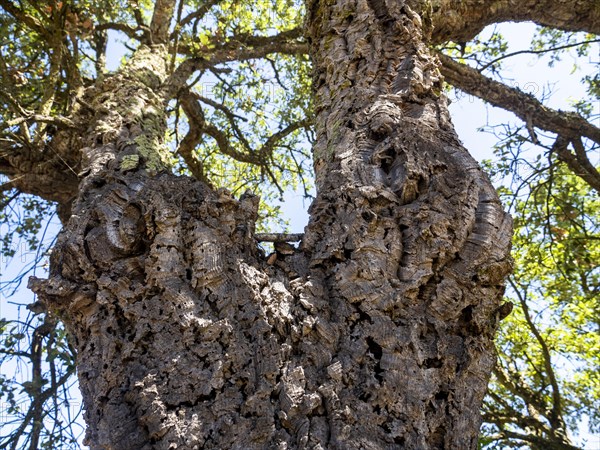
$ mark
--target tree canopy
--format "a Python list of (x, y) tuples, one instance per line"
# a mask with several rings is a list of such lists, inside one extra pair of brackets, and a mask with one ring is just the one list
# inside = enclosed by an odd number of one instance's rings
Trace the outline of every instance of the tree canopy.
[[(0, 0), (0, 221), (3, 258), (14, 258), (24, 244), (36, 256), (25, 272), (0, 280), (1, 295), (8, 298), (24, 277), (43, 262), (54, 242), (46, 233), (49, 221), (67, 221), (85, 165), (79, 149), (88, 147), (85, 124), (73, 122), (73, 113), (89, 110), (88, 117), (103, 113), (107, 128), (119, 117), (110, 114), (114, 106), (99, 87), (94, 98), (80, 95), (86, 89), (98, 85), (118, 71), (109, 70), (111, 44), (120, 39), (127, 50), (119, 68), (124, 74), (133, 54), (141, 45), (163, 45), (169, 55), (167, 135), (155, 137), (164, 147), (164, 158), (173, 172), (200, 180), (217, 189), (224, 187), (238, 196), (247, 190), (261, 194), (261, 231), (283, 225), (277, 200), (289, 189), (301, 189), (308, 198), (313, 185), (311, 148), (315, 118), (308, 44), (304, 31), (305, 3), (293, 0), (258, 1), (230, 0), (147, 1), (85, 0), (60, 1)], [(518, 2), (430, 2), (430, 41), (440, 62), (440, 70), (448, 85), (515, 114), (515, 121), (496, 125), (495, 158), (485, 165), (516, 222), (514, 249), (515, 268), (506, 297), (515, 308), (506, 305), (497, 345), (498, 361), (483, 410), (482, 448), (572, 449), (582, 418), (588, 418), (591, 432), (600, 433), (599, 326), (600, 254), (598, 225), (600, 181), (598, 168), (600, 75), (573, 70), (573, 83), (581, 76), (588, 95), (574, 102), (568, 111), (552, 109), (543, 95), (532, 95), (510, 85), (503, 75), (504, 64), (516, 53), (510, 52), (500, 32), (483, 41), (479, 34), (486, 26), (505, 21), (531, 21), (538, 25), (536, 37), (523, 52), (561, 58), (569, 54), (597, 59), (600, 24), (600, 9), (593, 2), (541, 1), (534, 7)], [(17, 316), (2, 316), (0, 392), (3, 420), (0, 448), (53, 448), (78, 445), (79, 436), (69, 388), (74, 382), (74, 351), (59, 320), (27, 298)]]

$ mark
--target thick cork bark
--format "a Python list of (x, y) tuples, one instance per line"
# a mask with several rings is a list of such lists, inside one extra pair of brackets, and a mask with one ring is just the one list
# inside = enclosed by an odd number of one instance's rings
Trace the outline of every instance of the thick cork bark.
[(50, 280), (30, 283), (50, 309), (64, 320), (78, 351), (78, 373), (86, 409), (87, 443), (93, 449), (476, 449), (480, 421), (479, 410), (495, 358), (492, 345), (509, 257), (511, 223), (488, 180), (458, 140), (449, 121), (436, 60), (427, 51), (420, 16), (398, 1), (340, 0), (308, 4), (308, 30), (314, 64), (317, 113), (317, 139), (314, 150), (318, 194), (301, 248), (267, 261), (254, 240), (257, 198), (248, 194), (238, 201), (224, 191), (214, 192), (197, 181), (160, 172), (161, 125), (160, 102), (161, 64), (137, 66), (142, 76), (121, 77), (118, 90), (131, 89), (138, 119), (130, 119), (117, 90), (104, 92), (106, 99), (117, 102), (113, 115), (97, 116), (91, 130), (109, 127), (89, 145), (89, 171), (68, 224), (52, 254)]

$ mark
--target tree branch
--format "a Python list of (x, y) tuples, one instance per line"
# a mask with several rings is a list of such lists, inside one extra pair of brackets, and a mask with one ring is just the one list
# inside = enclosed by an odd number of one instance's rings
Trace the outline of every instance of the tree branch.
[(270, 157), (272, 155), (274, 148), (277, 144), (280, 141), (295, 131), (299, 129), (309, 127), (312, 123), (312, 121), (308, 119), (304, 119), (299, 121), (291, 123), (286, 127), (270, 136), (261, 147), (258, 154)]
[(243, 145), (247, 149), (250, 154), (251, 151), (251, 146), (241, 129), (240, 129), (236, 120), (247, 121), (247, 119), (233, 113), (230, 109), (223, 105), (210, 99), (197, 95), (196, 98), (202, 102), (211, 106), (217, 110), (222, 112), (226, 116), (232, 130), (235, 136)]
[(595, 39), (593, 40), (587, 40), (574, 43), (570, 44), (567, 44), (550, 48), (546, 48), (541, 50), (521, 50), (504, 54), (494, 59), (478, 69), (479, 72), (483, 72), (488, 68), (500, 61), (517, 55), (526, 54), (544, 54), (549, 52), (553, 52), (566, 49), (588, 44), (600, 42), (600, 39)]
[[(529, 416), (524, 414), (522, 409), (516, 408), (514, 404), (509, 403), (506, 398), (493, 391), (488, 393), (495, 405), (500, 405), (503, 409), (504, 413), (497, 410), (491, 410), (488, 414), (484, 414), (484, 421), (497, 425), (499, 429), (503, 429), (503, 426), (508, 423), (518, 425), (520, 428), (534, 430), (539, 434), (543, 433), (547, 434), (551, 434), (551, 430), (544, 421), (540, 419), (539, 415), (533, 414), (529, 411), (529, 404), (526, 403)], [(504, 373), (502, 368), (500, 374), (507, 377), (509, 373)], [(498, 377), (498, 381), (501, 381), (495, 369), (494, 374)], [(503, 382), (502, 385), (506, 387)]]
[(57, 388), (65, 384), (68, 380), (75, 372), (75, 366), (73, 365), (61, 376), (56, 385), (56, 388), (52, 387), (40, 393), (39, 397), (35, 397), (30, 405), (26, 414), (22, 420), (20, 426), (13, 432), (9, 442), (12, 442), (11, 449), (16, 450), (20, 438), (24, 433), (32, 420), (34, 420), (38, 410), (51, 396), (55, 394)]
[(113, 30), (122, 32), (132, 39), (139, 40), (139, 36), (135, 33), (139, 30), (145, 31), (141, 27), (135, 28), (129, 25), (122, 23), (109, 22), (100, 24), (95, 26), (95, 30), (98, 31)]
[(467, 93), (478, 97), (495, 106), (511, 111), (525, 122), (531, 121), (538, 128), (571, 138), (586, 137), (600, 144), (600, 129), (587, 121), (579, 114), (571, 112), (557, 111), (546, 107), (534, 97), (523, 92), (516, 88), (512, 88), (483, 75), (478, 71), (464, 64), (459, 63), (446, 55), (437, 53), (442, 64), (440, 69), (443, 75), (449, 83)]
[(188, 123), (189, 131), (179, 145), (177, 151), (182, 157), (195, 178), (202, 181), (210, 186), (210, 182), (206, 177), (204, 171), (203, 164), (193, 155), (193, 151), (201, 140), (204, 125), (205, 127), (205, 118), (202, 109), (191, 92), (185, 92), (180, 97), (180, 104), (188, 119)]
[(25, 24), (32, 30), (45, 37), (48, 37), (48, 32), (44, 26), (35, 18), (27, 14), (21, 9), (16, 6), (9, 0), (0, 0), (0, 6), (7, 12), (20, 22)]
[(305, 54), (309, 51), (307, 44), (297, 39), (302, 35), (299, 29), (286, 31), (274, 36), (242, 36), (236, 37), (222, 44), (216, 45), (207, 55), (199, 55), (197, 50), (183, 44), (179, 44), (179, 52), (190, 57), (178, 66), (165, 84), (165, 89), (169, 98), (173, 98), (186, 83), (188, 79), (194, 72), (211, 68), (228, 62), (262, 58), (272, 53), (289, 54)]
[(551, 433), (551, 430), (540, 417), (546, 409), (546, 405), (528, 388), (522, 380), (518, 380), (518, 383), (513, 381), (515, 377), (505, 369), (498, 364), (494, 369), (494, 373), (497, 378), (499, 383), (506, 389), (513, 394), (521, 398), (527, 406), (529, 417), (522, 416), (520, 420), (529, 422), (528, 426), (535, 424), (535, 427), (547, 433)]
[(209, 0), (201, 5), (197, 10), (189, 14), (184, 18), (181, 21), (180, 25), (182, 28), (193, 21), (197, 21), (202, 20), (205, 15), (209, 12), (211, 8), (220, 2), (222, 0)]
[(500, 433), (506, 437), (504, 438), (517, 439), (536, 445), (535, 449), (536, 448), (551, 450), (581, 450), (581, 448), (570, 444), (562, 442), (558, 442), (552, 439), (548, 439), (540, 436), (536, 436), (531, 434), (527, 434), (519, 433), (504, 429), (502, 429)]
[(553, 369), (550, 351), (544, 339), (531, 318), (526, 300), (520, 290), (520, 288), (510, 276), (508, 280), (513, 289), (516, 293), (522, 308), (524, 316), (529, 328), (538, 342), (542, 351), (544, 368), (552, 387), (552, 406), (549, 419), (553, 429), (561, 433), (566, 439), (566, 428), (562, 416), (562, 399), (557, 379)]
[(476, 0), (442, 0), (434, 2), (431, 18), (433, 27), (432, 38), (433, 43), (437, 44), (452, 40), (456, 42), (468, 42), (489, 24), (510, 21), (517, 22), (532, 21), (539, 25), (570, 31), (584, 31), (600, 35), (600, 10), (596, 1), (558, 0), (538, 0), (534, 2), (524, 2), (520, 0), (490, 0), (483, 2)]
[[(464, 64), (458, 63), (446, 55), (438, 53), (441, 64), (440, 70), (448, 82), (457, 88), (469, 94), (476, 96), (493, 105), (512, 112), (526, 123), (530, 132), (534, 137), (533, 126), (556, 134), (563, 139), (557, 141), (553, 149), (557, 152), (560, 160), (564, 161), (575, 174), (579, 176), (593, 188), (600, 192), (600, 175), (588, 158), (580, 138), (585, 137), (600, 144), (600, 129), (586, 120), (578, 114), (573, 112), (557, 111), (545, 106), (533, 96), (526, 94), (518, 89), (509, 87), (502, 83), (494, 80), (483, 75), (478, 71)], [(576, 153), (572, 153), (566, 148), (569, 141), (573, 142)]]
[[(0, 90), (0, 97), (3, 97), (10, 105), (14, 111), (18, 114), (22, 116), (30, 116), (34, 112), (29, 111), (22, 107), (18, 101), (9, 93), (3, 90)], [(2, 55), (0, 51), (0, 59), (2, 59)]]
[[(70, 204), (77, 191), (79, 181), (75, 173), (59, 155), (46, 152), (40, 152), (8, 141), (0, 145), (0, 174), (6, 175), (9, 179), (7, 187), (15, 188), (24, 193), (36, 195), (49, 201), (54, 201), (64, 206)], [(1, 186), (0, 191), (5, 189)]]
[[(237, 161), (257, 165), (261, 165), (261, 161), (258, 156), (250, 152), (249, 144), (246, 142), (248, 153), (244, 153), (237, 150), (231, 145), (229, 138), (225, 133), (213, 125), (205, 121), (204, 114), (198, 102), (198, 96), (189, 92), (188, 96), (184, 94), (181, 98), (181, 104), (184, 111), (188, 117), (188, 121), (191, 133), (190, 139), (186, 146), (194, 144), (194, 148), (199, 141), (202, 134), (206, 134), (212, 137), (216, 142), (221, 152), (225, 155), (229, 156)], [(191, 152), (193, 148), (183, 148), (184, 152)], [(230, 122), (235, 129), (235, 121), (230, 118)]]
[(150, 26), (152, 44), (164, 44), (168, 41), (170, 24), (173, 18), (176, 0), (156, 0), (153, 14)]
[(279, 233), (256, 233), (255, 236), (256, 240), (262, 242), (272, 242), (276, 243), (285, 242), (295, 242), (303, 240), (304, 234), (302, 233), (297, 234)]
[[(236, 120), (246, 120), (242, 117), (237, 116), (224, 106), (211, 100), (207, 99), (189, 91), (180, 92), (179, 98), (181, 106), (188, 119), (189, 131), (179, 145), (178, 152), (183, 158), (196, 178), (204, 181), (210, 185), (200, 162), (193, 156), (193, 151), (201, 140), (203, 133), (215, 139), (221, 153), (241, 162), (261, 166), (268, 174), (274, 183), (278, 181), (268, 165), (275, 148), (280, 141), (298, 129), (310, 126), (311, 122), (308, 118), (290, 124), (273, 134), (262, 144), (258, 150), (253, 149), (238, 126)], [(229, 136), (223, 131), (210, 123), (206, 122), (203, 110), (199, 102), (203, 102), (220, 111), (225, 115), (235, 136), (240, 142), (245, 151), (240, 151), (232, 144)]]
[(556, 152), (559, 160), (564, 162), (574, 174), (581, 178), (591, 187), (600, 193), (600, 174), (595, 168), (589, 160), (582, 143), (578, 137), (571, 140), (572, 144), (575, 149), (575, 155), (568, 149), (569, 139), (559, 135), (552, 148), (552, 151)]
[(0, 125), (0, 129), (8, 128), (9, 127), (19, 125), (27, 122), (32, 121), (49, 124), (52, 124), (58, 127), (75, 129), (78, 128), (74, 122), (70, 119), (66, 117), (58, 115), (56, 116), (50, 116), (39, 114), (33, 114), (23, 117), (19, 117), (11, 120), (2, 125)]

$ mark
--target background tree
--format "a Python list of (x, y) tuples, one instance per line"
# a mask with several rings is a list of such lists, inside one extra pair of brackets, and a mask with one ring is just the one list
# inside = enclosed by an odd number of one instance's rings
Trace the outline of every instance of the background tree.
[[(457, 242), (444, 231), (417, 224), (410, 215), (427, 224), (436, 208), (435, 194), (449, 189), (464, 193), (469, 182), (486, 184), (468, 160), (434, 153), (440, 142), (426, 126), (430, 104), (443, 109), (433, 60), (428, 61), (419, 30), (425, 18), (425, 43), (467, 42), (488, 23), (509, 19), (528, 20), (557, 28), (597, 32), (598, 14), (592, 5), (555, 7), (550, 18), (548, 5), (484, 7), (438, 5), (424, 14), (419, 3), (403, 9), (386, 2), (309, 4), (309, 34), (301, 32), (302, 5), (290, 3), (198, 2), (51, 2), (47, 4), (1, 1), (4, 39), (2, 80), (5, 109), (0, 171), (9, 177), (3, 187), (7, 212), (21, 201), (23, 217), (6, 214), (16, 234), (34, 242), (48, 201), (57, 202), (59, 216), (67, 224), (76, 196), (76, 215), (58, 248), (69, 258), (53, 260), (54, 273), (79, 285), (46, 284), (44, 301), (31, 307), (36, 314), (49, 306), (71, 322), (72, 348), (52, 313), (23, 325), (32, 331), (24, 334), (17, 323), (7, 323), (6, 356), (32, 360), (32, 380), (22, 387), (3, 381), (8, 400), (20, 389), (33, 400), (19, 427), (6, 437), (5, 445), (53, 448), (60, 439), (72, 439), (57, 421), (42, 420), (57, 414), (60, 388), (73, 370), (74, 347), (78, 347), (92, 443), (116, 441), (125, 446), (154, 440), (154, 446), (187, 435), (208, 446), (236, 438), (216, 432), (234, 424), (256, 441), (358, 445), (360, 426), (369, 426), (374, 443), (421, 448), (463, 438), (472, 445), (476, 414), (465, 415), (461, 396), (449, 368), (455, 363), (436, 347), (453, 335), (469, 341), (469, 359), (460, 363), (467, 379), (478, 364), (484, 379), (490, 362), (488, 340), (499, 318), (493, 294), (483, 305), (465, 296), (457, 318), (443, 304), (422, 312), (416, 305), (443, 297), (438, 274), (456, 262), (443, 260)], [(535, 438), (569, 446), (563, 417), (574, 412), (554, 402), (565, 389), (554, 389), (547, 339), (528, 316), (525, 294), (522, 319), (541, 347), (537, 363), (527, 353), (523, 359), (541, 374), (518, 379), (520, 390), (496, 376), (502, 401), (492, 401), (484, 419), (495, 426), (491, 438), (542, 445)], [(493, 83), (440, 55), (444, 76), (456, 86), (512, 110), (525, 120), (528, 134), (537, 127), (561, 135), (553, 151), (580, 178), (593, 180), (594, 173), (583, 157), (596, 149), (597, 129), (578, 116), (553, 113), (522, 94)], [(239, 206), (219, 186), (235, 192), (250, 188), (267, 200), (259, 211), (267, 219), (276, 215), (268, 200), (305, 176), (308, 154), (300, 133), (305, 130), (312, 143), (313, 110), (317, 111), (315, 152), (318, 195), (301, 252), (276, 254), (268, 265), (254, 244), (255, 199), (247, 195)], [(139, 366), (129, 373), (125, 408), (86, 386), (86, 378), (117, 382), (106, 375), (122, 362), (127, 367), (158, 350), (147, 343), (158, 333), (146, 313), (126, 308), (122, 301), (142, 304), (207, 338), (193, 343), (204, 366), (185, 376), (196, 385), (183, 387), (165, 382), (165, 375), (194, 363), (160, 367), (157, 375)], [(167, 193), (165, 198), (137, 196), (131, 187), (148, 183), (144, 175), (166, 167), (217, 188), (217, 196), (186, 182), (166, 182), (141, 190)], [(108, 29), (128, 34), (133, 49), (128, 62), (115, 74), (104, 71)], [(474, 268), (464, 270), (480, 288), (497, 292), (503, 266), (493, 267), (497, 280), (468, 254)], [(411, 373), (435, 374), (438, 388), (407, 394), (400, 365)], [(118, 286), (111, 267), (124, 260), (125, 279), (140, 279), (140, 265), (156, 291), (141, 294), (136, 286)], [(248, 266), (231, 268), (218, 249), (228, 235)], [(305, 56), (312, 44), (315, 54), (317, 108), (310, 103), (309, 67)], [(341, 425), (354, 423), (344, 404), (360, 405), (368, 420), (349, 431)], [(519, 293), (542, 288), (534, 273), (513, 283)], [(498, 404), (523, 412), (523, 401), (541, 425), (508, 414)], [(289, 351), (303, 354), (318, 371), (307, 371), (307, 360), (281, 368)], [(95, 418), (94, 408), (119, 420), (123, 435)], [(192, 420), (195, 410), (210, 411), (211, 432)], [(456, 213), (469, 221), (475, 206), (461, 196)], [(179, 281), (157, 274), (165, 263), (183, 270)], [(223, 351), (245, 341), (252, 342), (222, 366)], [(265, 376), (261, 386), (243, 371), (236, 379), (230, 372), (249, 367)], [(180, 217), (192, 223), (182, 244), (169, 230), (183, 226)], [(335, 389), (354, 384), (358, 400), (350, 401)], [(100, 272), (110, 274), (93, 282), (89, 296), (80, 282)], [(136, 415), (144, 427), (137, 436), (129, 427), (125, 419)], [(377, 276), (356, 271), (368, 261), (382, 272)], [(182, 254), (185, 263), (175, 263), (163, 247)], [(445, 131), (440, 139), (458, 150), (454, 136)], [(133, 315), (145, 323), (134, 333), (130, 328)], [(415, 352), (392, 347), (390, 336), (409, 347)], [(230, 320), (235, 307), (242, 311), (232, 331)], [(183, 213), (169, 208), (188, 197)], [(197, 309), (200, 300), (213, 306), (210, 313)], [(420, 139), (401, 133), (408, 123)], [(394, 264), (400, 265), (400, 285), (395, 285)], [(422, 159), (431, 150), (442, 163)], [(100, 316), (89, 303), (92, 296), (100, 305)], [(182, 312), (156, 305), (158, 298)], [(207, 82), (215, 86), (208, 97), (203, 89)], [(510, 354), (514, 362), (520, 354), (515, 345)], [(274, 335), (281, 350), (269, 347)], [(338, 309), (333, 316), (324, 297)], [(396, 410), (398, 397), (408, 410)], [(403, 250), (400, 262), (389, 256)], [(459, 186), (439, 187), (454, 179)], [(381, 284), (381, 273), (394, 282)], [(519, 341), (511, 336), (504, 349)], [(131, 341), (130, 354), (120, 345)], [(171, 132), (162, 136), (166, 120)], [(244, 283), (231, 281), (242, 273)], [(472, 431), (458, 434), (459, 425)], [(474, 172), (465, 176), (464, 163)]]

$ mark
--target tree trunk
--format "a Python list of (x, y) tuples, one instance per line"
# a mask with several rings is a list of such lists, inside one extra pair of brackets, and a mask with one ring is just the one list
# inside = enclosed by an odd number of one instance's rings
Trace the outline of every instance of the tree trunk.
[(480, 421), (479, 410), (494, 362), (493, 340), (509, 257), (511, 225), (485, 175), (460, 144), (449, 121), (436, 60), (427, 51), (420, 15), (401, 3), (382, 0), (316, 1), (306, 6), (315, 72), (317, 136), (314, 152), (318, 194), (303, 243), (293, 254), (281, 254), (269, 264), (254, 240), (257, 198), (246, 194), (238, 202), (225, 191), (213, 192), (201, 183), (160, 171), (165, 99), (160, 95), (167, 52), (160, 46), (140, 49), (126, 69), (87, 93), (93, 106), (89, 112), (88, 170), (72, 215), (52, 254), (50, 279), (30, 282), (43, 301), (64, 320), (78, 351), (78, 374), (86, 409), (87, 443), (93, 449), (158, 449), (181, 448), (244, 449), (476, 449)]

